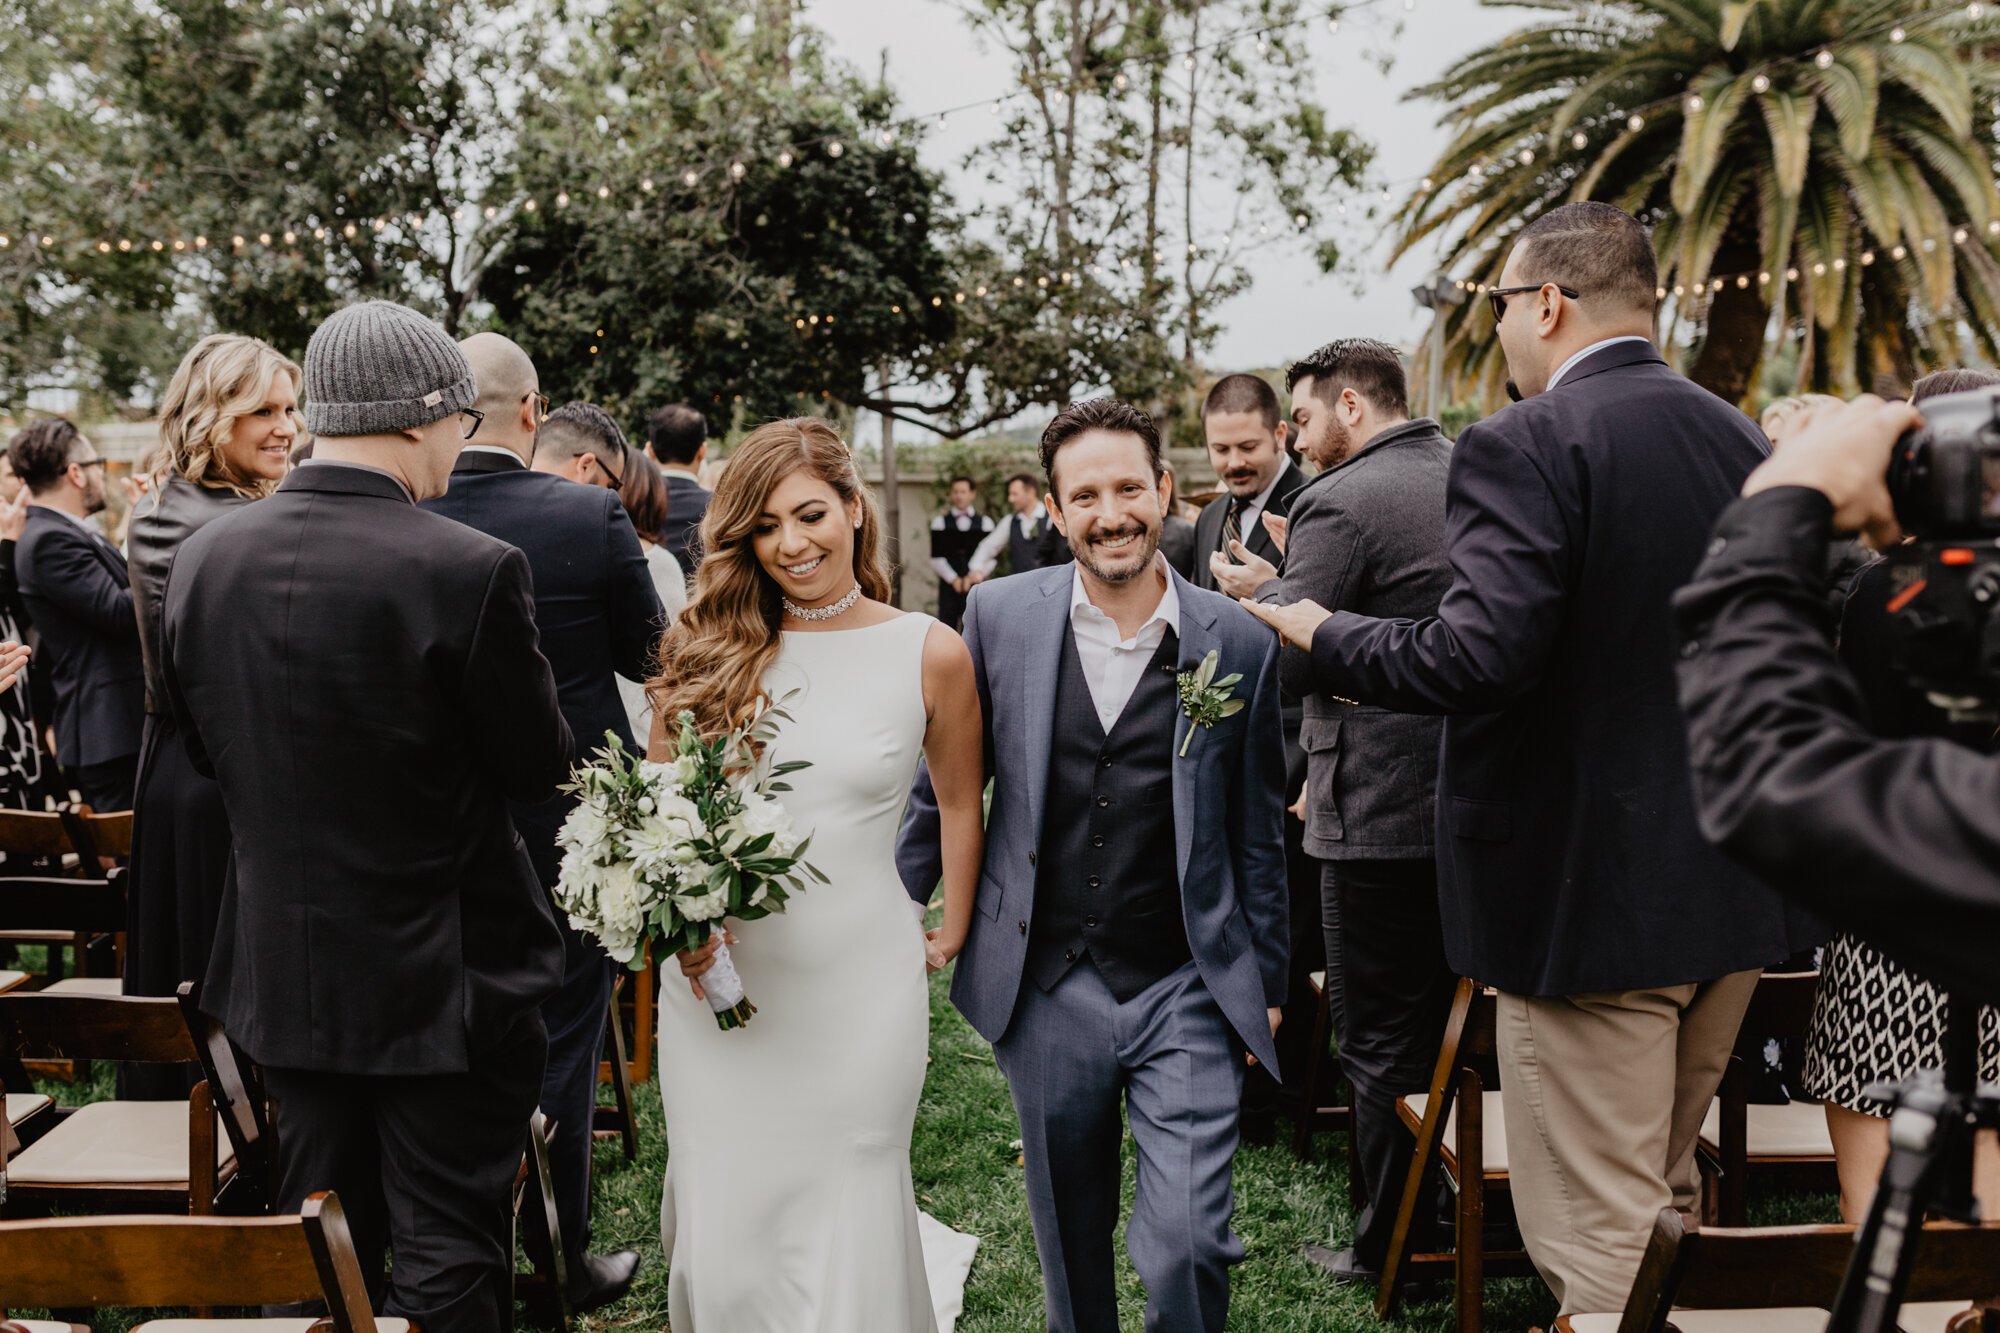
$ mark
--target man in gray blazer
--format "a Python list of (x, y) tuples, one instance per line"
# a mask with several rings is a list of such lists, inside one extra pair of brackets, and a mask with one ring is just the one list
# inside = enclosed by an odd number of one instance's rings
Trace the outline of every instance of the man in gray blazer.
[[(1433, 844), (1441, 718), (1360, 705), (1314, 688), (1310, 654), (1288, 645), (1281, 653), (1280, 672), (1287, 694), (1305, 699), (1301, 738), (1308, 762), (1305, 850), (1318, 861), (1330, 1007), (1344, 1071), (1353, 1087), (1354, 1128), (1367, 1200), (1358, 1213), (1352, 1249), (1314, 1255), (1341, 1280), (1373, 1283), (1384, 1263), (1414, 1143), (1395, 1115), (1396, 1097), (1426, 1090), (1455, 980), (1445, 960)], [(1451, 581), (1445, 546), (1444, 509), (1450, 446), (1431, 419), (1409, 420), (1405, 374), (1395, 348), (1371, 339), (1344, 339), (1323, 347), (1292, 367), (1286, 381), (1305, 450), (1321, 471), (1291, 501), (1283, 574), (1252, 554), (1243, 572), (1263, 576), (1256, 600), (1284, 604), (1306, 599), (1376, 617), (1422, 620), (1434, 614)]]
[[(1075, 562), (977, 586), (963, 620), (984, 711), (993, 792), (975, 918), (952, 984), (953, 1001), (994, 1048), (1021, 1121), (1027, 1184), (1051, 1333), (1115, 1333), (1119, 1326), (1112, 1246), (1120, 1205), (1121, 1101), (1138, 1151), (1137, 1196), (1127, 1244), (1148, 1293), (1147, 1328), (1223, 1333), (1231, 1266), (1244, 1255), (1231, 1230), (1231, 1174), (1246, 1057), (1274, 1067), (1273, 1037), (1286, 987), (1287, 898), (1282, 832), (1283, 764), (1275, 643), (1240, 606), (1182, 580), (1157, 553), (1166, 500), (1160, 440), (1151, 418), (1126, 404), (1104, 399), (1073, 404), (1050, 423), (1040, 445), (1054, 520)], [(926, 772), (920, 772), (899, 842), (898, 867), (913, 899), (927, 902), (940, 878), (938, 819)], [(1204, 727), (1192, 722), (1178, 680), (1214, 653), (1216, 680), (1240, 674)]]

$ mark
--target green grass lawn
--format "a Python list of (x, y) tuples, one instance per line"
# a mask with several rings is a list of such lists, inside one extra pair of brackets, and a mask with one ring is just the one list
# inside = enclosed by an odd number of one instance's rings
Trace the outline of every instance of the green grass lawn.
[[(1016, 1118), (990, 1049), (948, 1003), (946, 973), (931, 979), (932, 1035), (931, 1064), (915, 1129), (913, 1171), (920, 1205), (946, 1224), (982, 1238), (958, 1327), (965, 1333), (1034, 1333), (1043, 1328), (1039, 1272), (1018, 1159)], [(1335, 1333), (1376, 1328), (1442, 1330), (1450, 1327), (1449, 1291), (1437, 1286), (1408, 1303), (1398, 1319), (1384, 1326), (1373, 1316), (1371, 1292), (1336, 1285), (1302, 1255), (1307, 1244), (1344, 1245), (1352, 1234), (1339, 1135), (1320, 1136), (1321, 1160), (1301, 1166), (1285, 1147), (1244, 1147), (1236, 1157), (1236, 1227), (1248, 1254), (1235, 1274), (1229, 1328), (1244, 1333)], [(579, 1323), (583, 1331), (667, 1328), (667, 1287), (658, 1224), (665, 1137), (656, 1083), (635, 1088), (639, 1126), (639, 1158), (628, 1164), (616, 1142), (600, 1143), (596, 1158), (594, 1249), (638, 1248), (645, 1258), (641, 1280), (630, 1298)], [(1551, 1322), (1555, 1304), (1538, 1281), (1510, 1279), (1487, 1284), (1487, 1321), (1492, 1333), (1518, 1333)], [(1835, 1220), (1831, 1195), (1752, 1195), (1753, 1219), (1761, 1224)], [(1144, 1293), (1123, 1252), (1119, 1245), (1123, 1328), (1140, 1329)], [(110, 1095), (110, 1070), (100, 1064), (90, 1086), (47, 1084), (44, 1088), (69, 1103)], [(115, 1333), (130, 1321), (111, 1315), (95, 1322), (100, 1333)], [(1133, 1176), (1128, 1150), (1125, 1178), (1128, 1207)]]

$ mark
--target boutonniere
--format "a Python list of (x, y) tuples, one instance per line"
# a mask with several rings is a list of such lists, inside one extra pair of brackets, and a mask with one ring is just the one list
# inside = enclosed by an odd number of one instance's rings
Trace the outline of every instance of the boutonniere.
[(1184, 757), (1197, 727), (1206, 729), (1242, 710), (1247, 702), (1233, 697), (1233, 687), (1243, 679), (1241, 673), (1232, 673), (1219, 679), (1214, 678), (1219, 665), (1219, 650), (1210, 650), (1195, 669), (1178, 673), (1176, 679), (1181, 705), (1191, 724), (1178, 754)]

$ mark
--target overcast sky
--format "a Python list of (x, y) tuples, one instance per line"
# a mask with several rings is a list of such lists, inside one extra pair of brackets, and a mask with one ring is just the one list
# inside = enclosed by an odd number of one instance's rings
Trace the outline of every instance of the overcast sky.
[[(1537, 17), (1528, 9), (1488, 7), (1472, 0), (1415, 0), (1406, 14), (1399, 3), (1382, 4), (1383, 16), (1349, 17), (1335, 36), (1317, 19), (1307, 27), (1313, 85), (1301, 91), (1377, 146), (1377, 177), (1402, 181), (1426, 171), (1444, 144), (1436, 104), (1403, 102), (1404, 92), (1435, 77), (1457, 56)], [(1224, 307), (1209, 364), (1218, 370), (1281, 365), (1336, 336), (1370, 335), (1406, 344), (1422, 336), (1428, 324), (1409, 291), (1429, 278), (1429, 256), (1412, 256), (1385, 272), (1387, 246), (1351, 221), (1348, 231), (1334, 233), (1360, 262), (1358, 294), (1353, 277), (1322, 277), (1304, 245), (1265, 249), (1250, 256), (1251, 287)], [(1012, 86), (1005, 53), (982, 47), (949, 0), (805, 0), (805, 19), (826, 34), (837, 57), (872, 74), (886, 57), (888, 74), (906, 113), (923, 114), (1004, 93)], [(927, 133), (923, 154), (928, 164), (946, 172), (962, 202), (974, 202), (982, 186), (959, 167), (966, 154), (994, 135), (999, 119), (987, 111), (955, 115)], [(1367, 56), (1372, 50), (1394, 55), (1387, 75)], [(1402, 37), (1390, 40), (1391, 13), (1404, 21)]]

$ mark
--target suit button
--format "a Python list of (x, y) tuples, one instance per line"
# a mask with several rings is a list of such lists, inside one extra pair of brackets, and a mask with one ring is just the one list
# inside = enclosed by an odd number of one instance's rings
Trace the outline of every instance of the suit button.
[(1101, 886), (1101, 880), (1099, 876), (1092, 875), (1087, 878), (1086, 882), (1089, 888), (1095, 889)]
[(1100, 795), (1097, 799), (1096, 804), (1101, 808), (1108, 807), (1110, 803), (1110, 799), (1106, 796)]
[(1017, 921), (1019, 933), (1023, 935), (1027, 934), (1027, 924), (1025, 920)]
[(1097, 848), (1101, 848), (1105, 845), (1105, 841), (1102, 835), (1093, 835), (1091, 839), (1091, 845)]
[(1095, 928), (1099, 923), (1098, 918), (1094, 915), (1086, 915), (1084, 922), (1084, 926)]
[(1037, 858), (1036, 852), (1030, 851), (1028, 855), (1028, 860), (1031, 866), (1036, 864)]
[(1067, 949), (1064, 956), (1066, 961), (1073, 962), (1077, 959), (1077, 952), (1073, 949)]
[(1112, 768), (1114, 760), (1107, 756), (1100, 759), (1100, 766), (1105, 769)]

